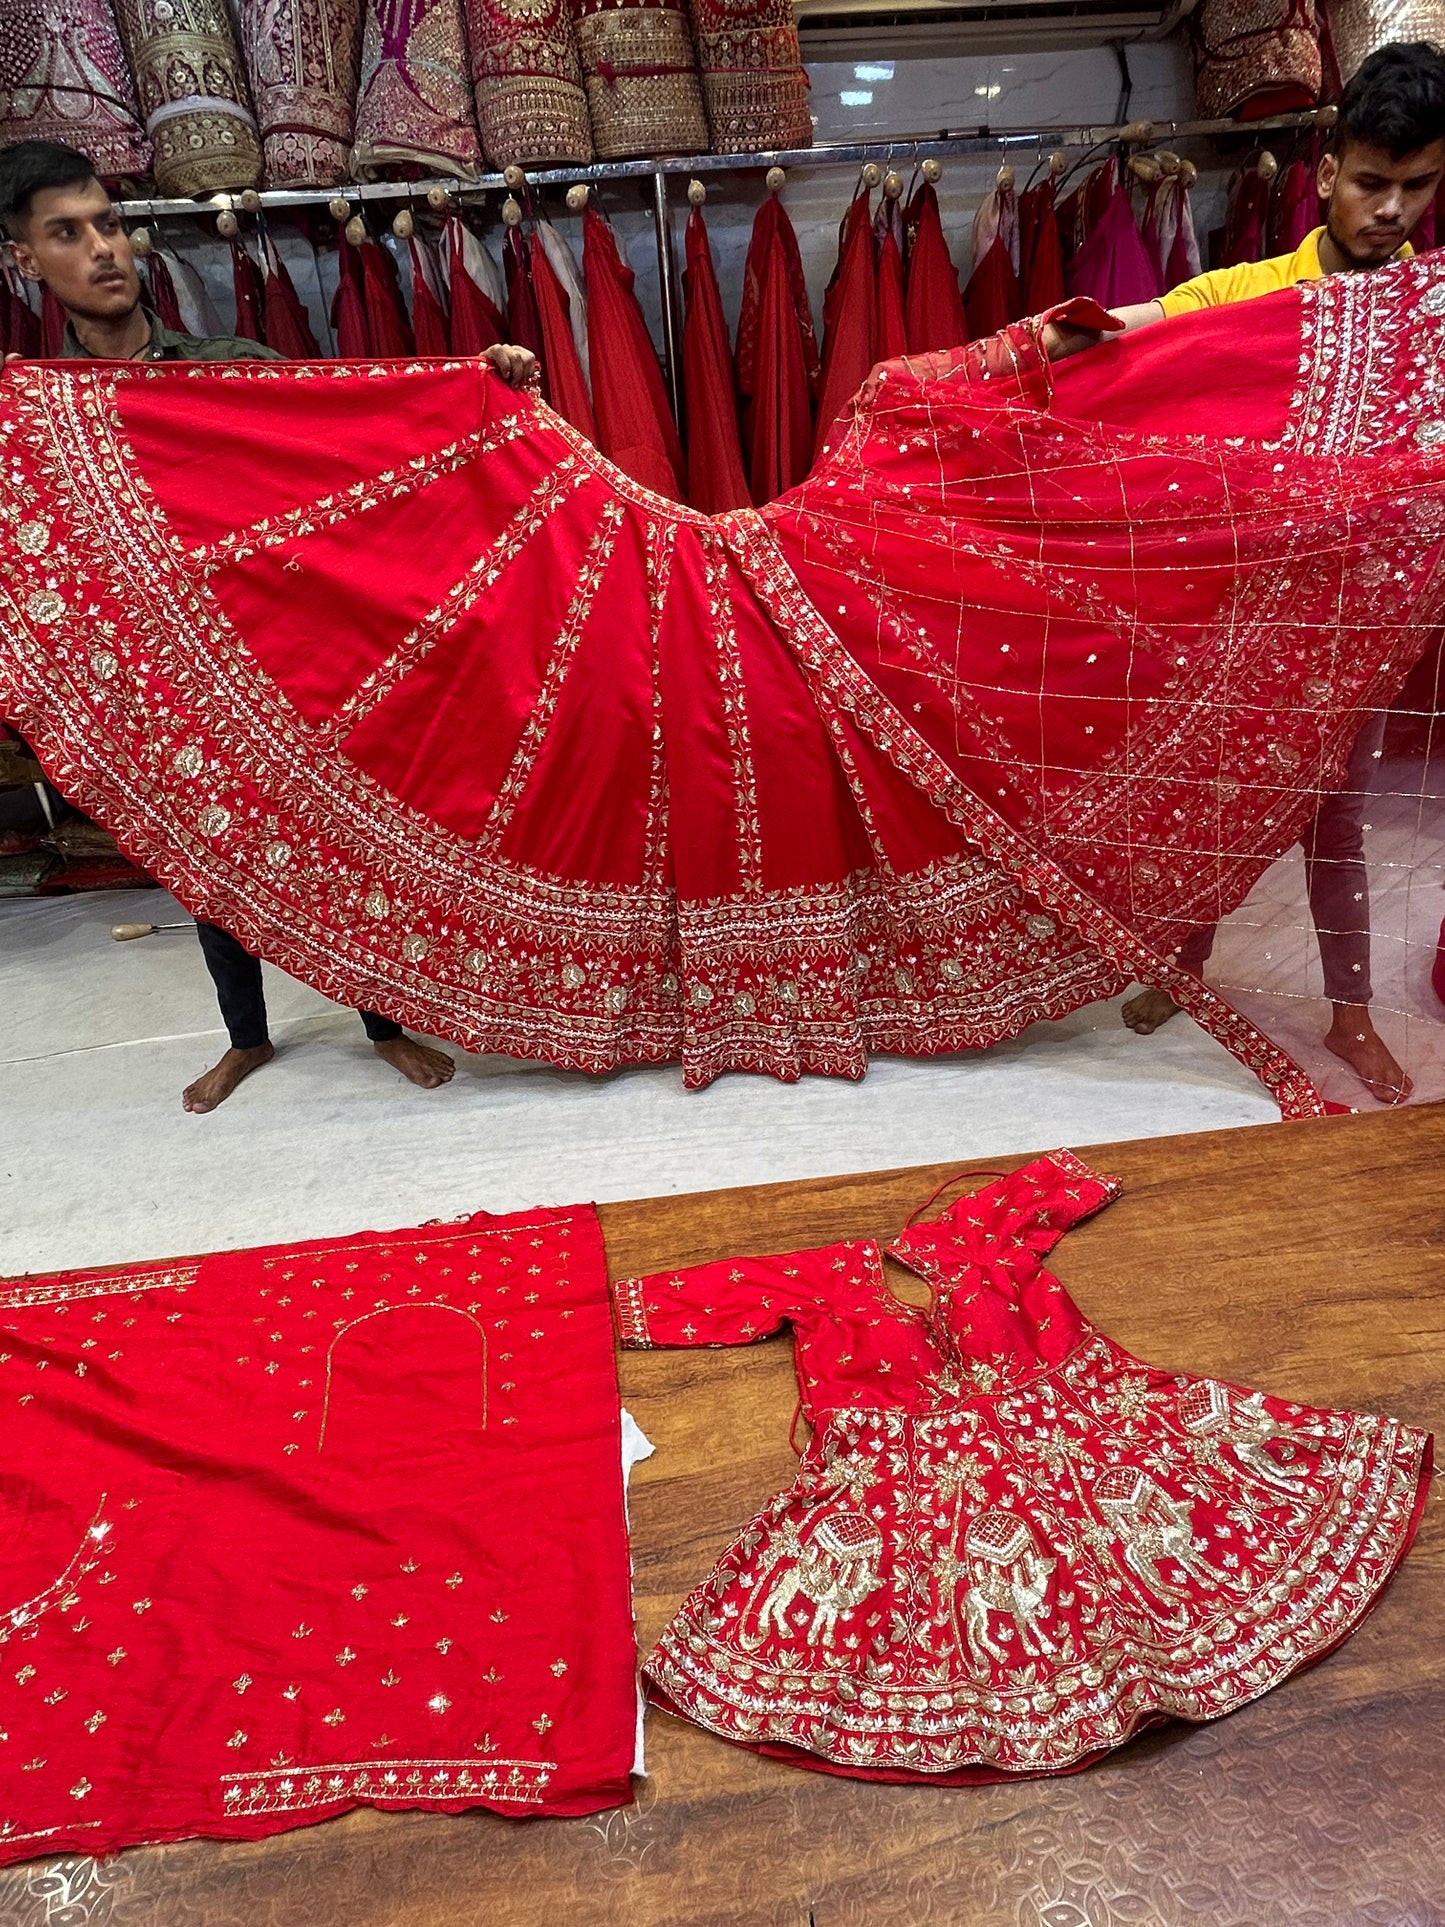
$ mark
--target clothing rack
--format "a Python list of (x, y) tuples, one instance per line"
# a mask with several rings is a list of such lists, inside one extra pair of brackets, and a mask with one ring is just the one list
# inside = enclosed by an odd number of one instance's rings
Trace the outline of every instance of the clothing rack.
[[(680, 308), (669, 195), (669, 179), (713, 173), (765, 172), (772, 168), (854, 167), (873, 162), (884, 168), (915, 165), (930, 159), (999, 157), (1040, 158), (1056, 150), (1123, 146), (1141, 148), (1184, 140), (1254, 137), (1267, 132), (1308, 130), (1331, 123), (1333, 109), (1285, 114), (1249, 122), (1231, 120), (1155, 121), (1140, 119), (1119, 125), (1038, 126), (995, 130), (985, 127), (939, 135), (744, 153), (669, 156), (527, 171), (526, 180), (532, 188), (627, 181), (650, 182), (660, 285), (664, 369), (675, 414), (681, 419)], [(472, 180), (437, 176), (410, 182), (351, 183), (331, 188), (266, 190), (217, 194), (206, 199), (128, 199), (119, 204), (123, 217), (134, 220), (205, 216), (241, 205), (260, 211), (327, 206), (335, 199), (364, 204), (414, 202), (438, 188), (462, 205), (473, 205), (493, 193), (509, 191), (504, 175), (498, 171)]]

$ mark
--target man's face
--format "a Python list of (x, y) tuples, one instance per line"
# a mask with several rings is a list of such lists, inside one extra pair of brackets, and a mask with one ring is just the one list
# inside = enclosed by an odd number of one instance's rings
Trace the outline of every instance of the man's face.
[(1378, 147), (1351, 140), (1339, 152), (1324, 155), (1317, 178), (1320, 197), (1328, 203), (1327, 228), (1334, 245), (1358, 269), (1383, 265), (1406, 243), (1445, 174), (1445, 139), (1399, 158)]
[(97, 180), (86, 183), (38, 191), (31, 199), (29, 215), (20, 226), (20, 237), (13, 242), (13, 253), (22, 272), (30, 279), (45, 281), (68, 313), (87, 319), (117, 321), (135, 309), (140, 299), (140, 286), (131, 245), (106, 191)]

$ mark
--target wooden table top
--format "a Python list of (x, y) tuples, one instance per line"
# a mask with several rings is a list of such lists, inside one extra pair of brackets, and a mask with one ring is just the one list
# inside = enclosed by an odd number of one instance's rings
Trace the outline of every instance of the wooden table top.
[[(657, 1712), (648, 1717), (648, 1775), (635, 1807), (582, 1820), (533, 1822), (365, 1812), (256, 1843), (195, 1842), (132, 1852), (100, 1867), (89, 1861), (37, 1862), (0, 1873), (0, 1927), (292, 1927), (593, 1927), (810, 1927), (1350, 1927), (1438, 1927), (1445, 1922), (1445, 1591), (1445, 1533), (1436, 1502), (1383, 1604), (1335, 1656), (1223, 1722), (1162, 1728), (1075, 1776), (957, 1789), (856, 1782), (767, 1761)], [(1314, 1404), (1382, 1411), (1438, 1431), (1445, 1418), (1445, 1107), (1079, 1149), (1125, 1182), (1123, 1199), (1066, 1237), (1050, 1261), (1088, 1315), (1131, 1351), (1155, 1364), (1231, 1379)], [(797, 1397), (787, 1336), (745, 1349), (624, 1354), (622, 1397), (658, 1450), (634, 1475), (632, 1512), (639, 1635), (646, 1645), (756, 1507), (794, 1476), (787, 1431)], [(601, 1213), (614, 1275), (857, 1236), (888, 1237), (947, 1171), (944, 1166), (606, 1206)]]

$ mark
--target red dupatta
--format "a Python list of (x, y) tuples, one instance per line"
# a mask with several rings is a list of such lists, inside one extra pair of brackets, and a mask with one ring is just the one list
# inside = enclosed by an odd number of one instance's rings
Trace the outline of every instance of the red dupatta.
[[(0, 703), (63, 789), (194, 910), (326, 993), (466, 1044), (592, 1068), (681, 1057), (694, 1085), (729, 1067), (860, 1074), (872, 1049), (923, 1054), (992, 1042), (1141, 979), (1167, 987), (1296, 1111), (1316, 1103), (1310, 1086), (1255, 1027), (1171, 961), (1187, 934), (1236, 908), (1289, 848), (1339, 775), (1365, 712), (1388, 699), (1445, 615), (1445, 450), (1436, 345), (1445, 337), (1445, 269), (1427, 258), (1169, 322), (1048, 372), (1023, 325), (980, 347), (884, 367), (865, 388), (806, 482), (764, 510), (706, 519), (630, 481), (552, 413), (475, 366), (17, 364), (0, 383), (8, 463), (0, 497)], [(1417, 810), (1409, 824), (1392, 862), (1438, 859), (1439, 834)], [(357, 563), (383, 546), (386, 576)]]

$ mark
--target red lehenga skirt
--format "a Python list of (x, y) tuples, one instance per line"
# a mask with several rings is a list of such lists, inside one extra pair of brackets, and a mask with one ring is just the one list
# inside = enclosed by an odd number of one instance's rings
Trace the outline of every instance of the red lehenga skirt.
[(0, 711), (25, 733), (59, 785), (192, 909), (322, 991), (475, 1048), (590, 1069), (680, 1059), (694, 1086), (729, 1068), (861, 1075), (870, 1052), (937, 1053), (990, 1044), (1140, 980), (1164, 985), (1264, 1078), (1287, 1112), (1318, 1106), (1310, 1081), (1254, 1027), (1172, 962), (1186, 936), (1237, 907), (1338, 777), (1366, 712), (1389, 700), (1445, 616), (1445, 404), (1440, 377), (1445, 268), (1429, 259), (1177, 320), (1048, 372), (1023, 325), (991, 344), (876, 370), (809, 479), (765, 509), (707, 518), (630, 482), (559, 418), (473, 363), (18, 366), (0, 382)]

